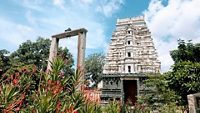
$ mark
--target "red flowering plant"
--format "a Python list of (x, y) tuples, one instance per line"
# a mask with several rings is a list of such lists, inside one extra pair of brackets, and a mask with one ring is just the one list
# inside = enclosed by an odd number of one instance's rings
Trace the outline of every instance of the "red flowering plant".
[[(84, 96), (82, 92), (80, 87), (83, 82), (84, 81), (80, 81), (81, 77), (81, 73), (78, 71), (72, 75), (67, 75), (62, 71), (65, 67), (65, 63), (63, 63), (62, 59), (55, 59), (52, 65), (52, 70), (47, 73), (40, 71), (38, 71), (34, 65), (30, 65), (17, 68), (13, 68), (7, 71), (0, 80), (0, 112), (8, 113), (17, 112), (21, 112), (44, 113), (86, 113), (93, 110), (97, 111), (97, 106), (87, 101)], [(92, 107), (96, 107), (94, 110)]]
[(32, 111), (41, 112), (60, 113), (64, 112), (65, 113), (67, 112), (72, 113), (77, 113), (80, 108), (83, 104), (84, 100), (82, 93), (78, 92), (77, 91), (79, 83), (79, 74), (70, 75), (66, 75), (62, 73), (62, 69), (65, 68), (65, 64), (63, 63), (62, 59), (55, 59), (53, 63), (52, 64), (52, 70), (47, 73), (45, 73), (41, 74), (40, 80), (37, 92), (32, 95), (31, 99), (33, 102), (31, 109), (32, 108), (33, 108)]
[(37, 86), (36, 81), (37, 77), (36, 71), (36, 67), (33, 65), (30, 65), (21, 67), (16, 68), (12, 68), (10, 69), (5, 73), (4, 73), (0, 80), (0, 90), (0, 112), (13, 112), (20, 111), (21, 108), (25, 107), (25, 103), (27, 103), (27, 97), (26, 99), (27, 94), (31, 94), (32, 91), (36, 89)]

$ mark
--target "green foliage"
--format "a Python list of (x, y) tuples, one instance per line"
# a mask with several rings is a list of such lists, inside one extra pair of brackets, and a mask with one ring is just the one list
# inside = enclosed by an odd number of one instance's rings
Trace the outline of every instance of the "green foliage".
[(159, 108), (158, 111), (161, 113), (184, 113), (183, 109), (185, 109), (181, 106), (177, 106), (176, 103), (172, 102), (169, 103), (164, 105)]
[(96, 103), (92, 102), (89, 102), (87, 101), (83, 104), (85, 105), (80, 108), (80, 113), (102, 113), (102, 109), (101, 106)]
[(72, 67), (74, 64), (73, 56), (72, 55), (66, 47), (65, 48), (59, 47), (58, 50), (58, 57), (60, 57), (64, 62), (65, 66), (62, 71), (64, 73), (67, 75), (71, 75), (74, 74), (74, 70), (75, 71)]
[(2, 83), (0, 100), (1, 106), (1, 108), (4, 107), (8, 106), (11, 102), (14, 102), (12, 101), (16, 99), (15, 96), (17, 96), (19, 92), (16, 87), (15, 87), (12, 85), (4, 84)]
[(55, 80), (55, 81), (59, 79), (59, 76), (58, 76), (63, 68), (65, 67), (65, 65), (62, 59), (56, 58), (58, 59), (54, 59), (53, 63), (51, 63), (52, 72), (51, 70), (50, 75), (50, 77), (53, 79), (51, 80)]
[[(37, 42), (33, 42), (29, 40), (28, 40), (20, 45), (18, 49), (10, 55), (11, 57), (11, 63), (13, 67), (15, 67), (32, 64), (36, 65), (38, 69), (42, 69), (45, 70), (47, 66), (48, 56), (49, 58), (49, 52), (51, 41), (50, 39), (45, 39), (40, 37), (35, 41)], [(73, 61), (71, 53), (70, 54), (68, 50), (69, 49), (60, 47), (58, 50), (58, 55), (64, 59), (65, 60), (65, 64), (69, 67), (67, 69), (69, 73), (70, 74), (71, 74), (73, 70), (71, 69), (73, 65), (74, 61)]]
[(178, 43), (178, 49), (176, 50), (171, 51), (171, 56), (175, 63), (172, 67), (172, 71), (167, 73), (165, 76), (165, 78), (167, 82), (168, 87), (172, 90), (176, 92), (176, 94), (180, 96), (181, 98), (181, 103), (182, 105), (186, 105), (187, 103), (187, 95), (189, 94), (196, 93), (200, 91), (199, 85), (200, 75), (200, 45), (199, 43), (195, 44), (191, 43), (191, 41), (190, 41), (187, 43), (186, 44), (184, 40), (179, 40)]
[(142, 105), (146, 105), (145, 104), (153, 110), (157, 110), (163, 113), (177, 113), (182, 112), (181, 110), (185, 108), (179, 106), (181, 105), (185, 106), (187, 103), (187, 95), (192, 93), (196, 93), (200, 91), (199, 85), (200, 86), (199, 80), (200, 82), (200, 61), (199, 57), (200, 49), (200, 44), (194, 44), (190, 42), (186, 43), (182, 40), (178, 40), (178, 49), (176, 50), (171, 51), (171, 56), (175, 63), (172, 67), (172, 71), (170, 71), (161, 75), (149, 76), (149, 78), (144, 82), (146, 91), (145, 94), (138, 97), (138, 103)]
[[(48, 58), (49, 56), (49, 52), (51, 41), (50, 39), (45, 39), (40, 37), (34, 42), (28, 40), (20, 45), (18, 49), (12, 53), (10, 55), (8, 51), (4, 49), (2, 50), (0, 50), (0, 76), (3, 72), (4, 74), (8, 69), (12, 68), (19, 67), (27, 65), (31, 65), (34, 64), (40, 70), (46, 70)], [(62, 71), (63, 73), (72, 75), (73, 73), (74, 75), (74, 70), (72, 67), (74, 63), (72, 55), (67, 48), (65, 48), (59, 47), (58, 52), (58, 56), (62, 58), (64, 61), (65, 67)]]
[(165, 79), (165, 74), (161, 75), (149, 75), (147, 80), (144, 81), (145, 88), (145, 92), (144, 95), (142, 95), (138, 96), (138, 104), (142, 106), (146, 106), (146, 107), (151, 109), (153, 110), (157, 110), (164, 105), (167, 105), (169, 103), (174, 102), (174, 103), (180, 100), (180, 97), (177, 95), (176, 95), (175, 91), (171, 90), (168, 86), (167, 81)]
[(103, 66), (105, 62), (104, 63), (105, 56), (101, 53), (95, 53), (93, 54), (92, 54), (86, 58), (85, 63), (86, 73), (86, 77), (90, 80), (96, 83), (93, 85), (96, 86), (101, 79), (101, 75), (103, 71)]
[(195, 44), (191, 43), (191, 41), (190, 41), (187, 43), (186, 44), (184, 40), (178, 40), (178, 49), (176, 50), (171, 51), (170, 54), (172, 58), (175, 62), (176, 63), (184, 61), (199, 62), (200, 62), (200, 45), (199, 43)]
[(82, 93), (81, 92), (77, 92), (78, 86), (79, 88), (81, 81), (80, 83), (78, 79), (80, 75), (79, 73), (72, 75), (67, 75), (69, 76), (64, 75), (61, 73), (63, 69), (64, 67), (65, 69), (64, 62), (60, 59), (56, 59), (52, 64), (52, 69), (53, 70), (48, 73), (44, 73), (43, 71), (38, 71), (34, 65), (23, 66), (21, 67), (11, 69), (6, 72), (1, 79), (0, 92), (0, 112), (18, 112), (16, 111), (25, 112), (50, 113), (61, 112), (69, 112), (71, 113), (77, 111), (83, 104), (85, 100)]
[(107, 106), (105, 106), (104, 111), (107, 113), (120, 113), (121, 111), (121, 107), (120, 102), (119, 102), (115, 100), (112, 101), (111, 100)]
[(172, 72), (169, 72), (165, 77), (168, 85), (170, 89), (171, 89), (176, 92), (176, 93), (182, 97), (182, 103), (183, 105), (187, 104), (187, 95), (190, 94), (196, 93), (200, 91), (200, 72), (200, 63), (184, 62), (179, 62), (181, 63), (176, 63), (173, 67), (173, 68)]
[[(9, 69), (10, 64), (10, 60), (8, 55), (9, 53), (10, 52), (4, 49), (2, 50), (0, 50), (0, 67), (1, 71), (5, 72), (5, 71)], [(0, 73), (0, 75), (1, 75), (1, 74)]]
[(20, 62), (26, 65), (31, 64), (35, 64), (37, 67), (42, 68), (42, 65), (47, 66), (45, 65), (47, 62), (49, 53), (49, 49), (51, 42), (49, 39), (38, 38), (36, 41), (37, 42), (33, 42), (29, 40), (28, 40), (20, 45), (18, 49), (14, 52), (11, 55), (12, 58), (16, 61), (18, 61), (13, 64), (14, 65), (18, 65), (15, 63)]
[(53, 113), (55, 111), (56, 107), (56, 102), (54, 101), (58, 101), (58, 95), (54, 96), (53, 95), (52, 93), (48, 92), (47, 92), (43, 89), (39, 89), (39, 93), (37, 94), (33, 94), (32, 96), (33, 100), (32, 98), (33, 102), (31, 108), (38, 113)]
[(125, 108), (127, 109), (125, 113), (152, 113), (153, 110), (146, 106), (138, 104), (136, 104), (133, 108), (133, 105), (131, 109), (131, 107)]

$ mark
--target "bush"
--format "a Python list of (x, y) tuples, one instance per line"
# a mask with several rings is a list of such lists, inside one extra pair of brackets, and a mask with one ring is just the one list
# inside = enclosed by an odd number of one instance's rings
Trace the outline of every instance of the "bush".
[(104, 112), (109, 113), (120, 113), (121, 112), (121, 108), (120, 103), (119, 101), (113, 100), (114, 101), (110, 101), (108, 105), (104, 107)]
[(85, 100), (83, 94), (79, 91), (78, 93), (77, 90), (79, 86), (80, 88), (81, 81), (78, 79), (80, 79), (80, 75), (77, 71), (77, 73), (73, 75), (65, 75), (62, 71), (65, 66), (62, 60), (60, 59), (56, 59), (52, 65), (52, 69), (53, 70), (48, 73), (38, 71), (34, 65), (23, 66), (23, 67), (11, 69), (6, 72), (1, 79), (0, 92), (0, 112), (16, 112), (20, 111), (29, 112), (48, 113), (63, 112), (70, 112), (70, 113), (79, 111), (80, 107), (84, 105)]

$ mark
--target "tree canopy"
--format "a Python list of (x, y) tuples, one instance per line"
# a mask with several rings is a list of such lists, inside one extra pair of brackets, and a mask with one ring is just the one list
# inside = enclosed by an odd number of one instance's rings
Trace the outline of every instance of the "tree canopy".
[(11, 57), (15, 62), (19, 62), (25, 64), (23, 65), (34, 64), (39, 68), (43, 68), (41, 67), (44, 66), (46, 67), (49, 53), (49, 49), (51, 42), (51, 40), (42, 38), (39, 38), (35, 41), (37, 42), (33, 42), (29, 40), (28, 40), (20, 45), (18, 49), (11, 54)]
[(170, 54), (175, 63), (181, 62), (184, 61), (196, 62), (200, 62), (200, 43), (194, 44), (190, 41), (187, 43), (183, 40), (178, 40), (178, 49), (176, 50), (171, 51)]
[[(22, 66), (27, 65), (33, 64), (37, 66), (38, 69), (41, 69), (46, 70), (48, 58), (49, 56), (49, 52), (51, 41), (50, 39), (47, 39), (40, 37), (35, 41), (36, 42), (28, 40), (20, 45), (18, 49), (12, 53), (11, 52), (10, 56), (4, 56), (9, 52), (5, 50), (0, 50), (0, 68), (2, 68), (5, 70), (9, 69), (8, 68)], [(59, 47), (58, 52), (58, 56), (65, 60), (67, 72), (65, 69), (64, 71), (70, 74), (71, 74), (74, 72), (72, 68), (74, 61), (72, 55), (67, 48), (65, 48)], [(4, 67), (7, 66), (9, 67), (7, 68)]]
[(151, 77), (145, 81), (145, 85), (148, 87), (153, 87), (152, 93), (150, 93), (144, 96), (143, 98), (145, 101), (146, 99), (149, 104), (162, 103), (162, 105), (171, 103), (172, 102), (178, 102), (180, 106), (181, 105), (187, 105), (187, 95), (195, 93), (200, 92), (200, 64), (200, 43), (194, 44), (190, 41), (186, 43), (184, 40), (178, 40), (178, 45), (177, 49), (171, 51), (170, 54), (172, 58), (174, 61), (174, 65), (170, 66), (172, 70), (160, 75), (160, 76)]
[(3, 72), (4, 72), (9, 68), (10, 64), (10, 60), (8, 55), (9, 53), (10, 52), (4, 49), (2, 50), (0, 50), (0, 71)]
[(187, 95), (190, 94), (200, 92), (200, 69), (200, 43), (194, 44), (190, 41), (186, 43), (184, 40), (179, 40), (178, 43), (178, 47), (177, 49), (170, 52), (171, 56), (175, 63), (174, 64), (172, 67), (172, 71), (168, 73), (165, 77), (166, 80), (169, 88), (176, 92), (176, 94), (182, 97), (181, 101), (183, 105), (187, 104)]
[(166, 82), (167, 80), (168, 86), (169, 88), (176, 92), (176, 94), (182, 97), (181, 102), (183, 104), (187, 104), (187, 95), (195, 93), (200, 92), (200, 73), (200, 63), (198, 62), (192, 63), (194, 62), (186, 61), (188, 62), (184, 61), (183, 62), (177, 63), (173, 66), (173, 68), (172, 72), (170, 72), (165, 76)]
[(86, 58), (85, 62), (86, 76), (86, 78), (92, 81), (93, 83), (94, 81), (94, 86), (96, 86), (101, 79), (101, 75), (103, 71), (103, 66), (105, 62), (104, 63), (104, 58), (105, 58), (104, 54), (100, 53), (95, 53), (90, 55)]

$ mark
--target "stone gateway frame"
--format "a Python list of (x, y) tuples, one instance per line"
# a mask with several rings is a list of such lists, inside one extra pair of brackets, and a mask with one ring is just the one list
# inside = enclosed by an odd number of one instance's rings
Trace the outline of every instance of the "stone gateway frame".
[(52, 36), (52, 39), (50, 49), (49, 58), (48, 63), (47, 70), (51, 70), (51, 62), (57, 57), (57, 53), (58, 49), (59, 40), (65, 38), (69, 38), (73, 36), (78, 36), (78, 46), (77, 50), (78, 48), (77, 59), (77, 70), (82, 72), (82, 75), (84, 75), (84, 62), (85, 56), (86, 40), (86, 36), (87, 30), (84, 28), (77, 29), (75, 30), (71, 30), (69, 27), (65, 32), (58, 34)]

